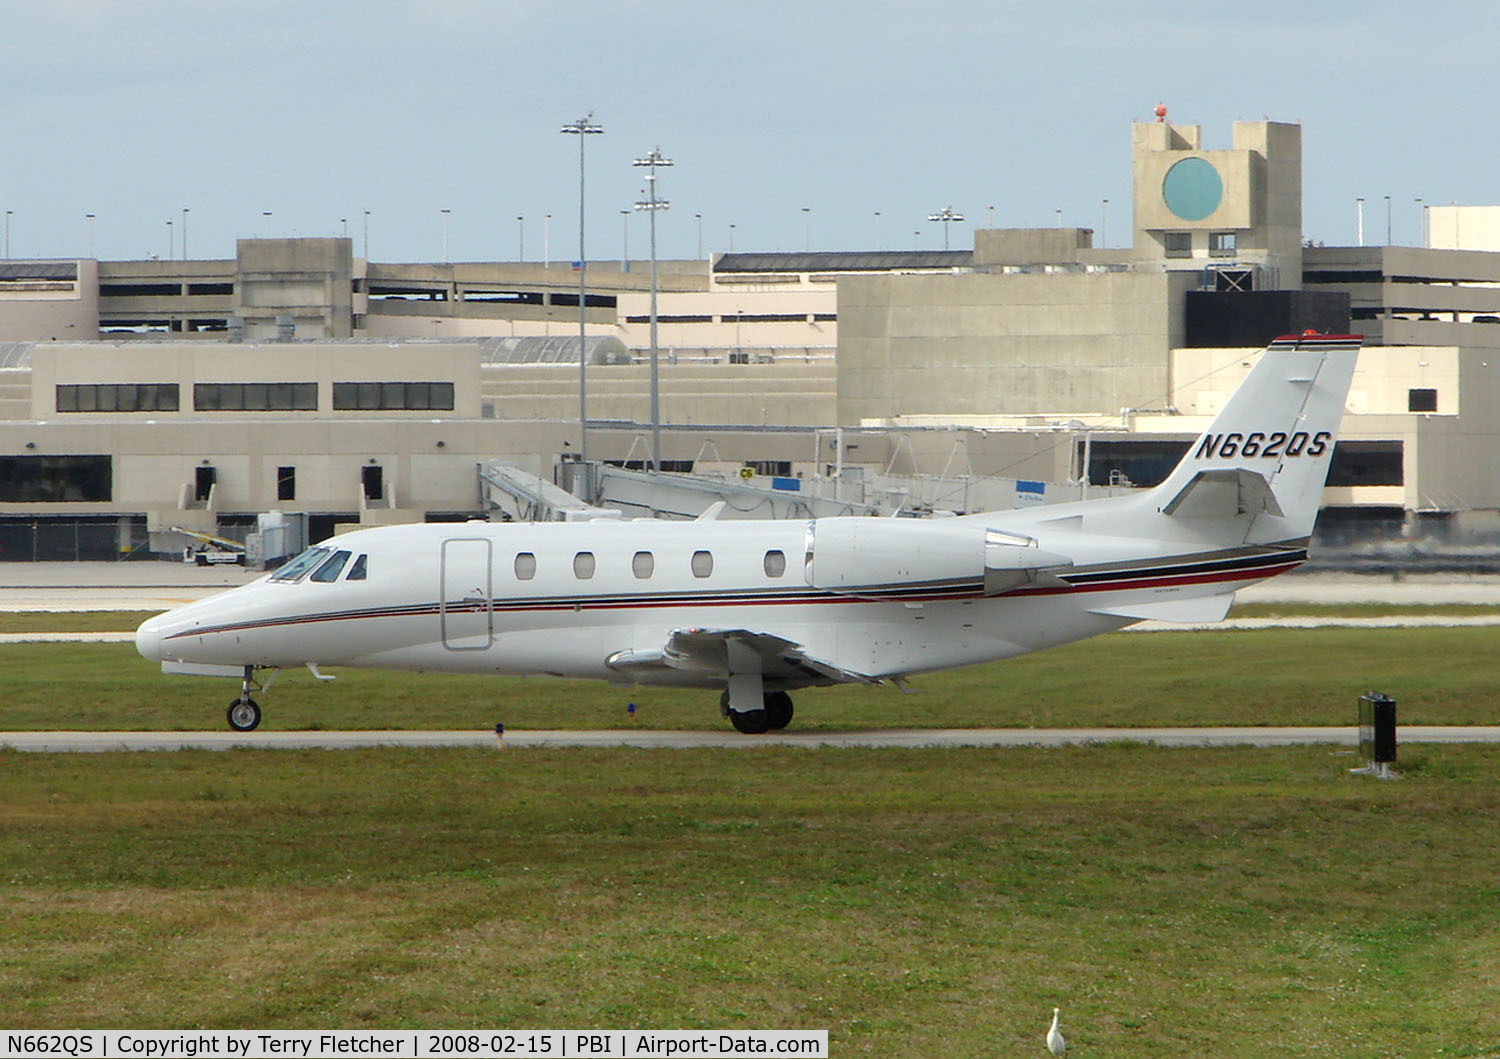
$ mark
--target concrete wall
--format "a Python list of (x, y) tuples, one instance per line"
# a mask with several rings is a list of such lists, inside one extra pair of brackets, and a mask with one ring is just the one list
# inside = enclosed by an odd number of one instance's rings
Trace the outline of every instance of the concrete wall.
[(1181, 301), (1191, 277), (1179, 275), (1111, 272), (1053, 275), (874, 276), (842, 279), (839, 288), (838, 421), (844, 425), (911, 414), (1099, 413), (1160, 402), (1167, 390), (1167, 349), (1181, 343)]
[[(99, 319), (99, 290), (98, 263), (92, 260), (79, 260), (61, 263), (75, 268), (76, 280), (0, 278), (0, 341), (75, 341), (92, 339), (97, 336)], [(18, 267), (28, 262), (13, 262)]]
[(1489, 251), (1500, 251), (1500, 206), (1443, 206), (1433, 205), (1425, 208), (1426, 246), (1434, 248)]
[[(726, 364), (659, 362), (660, 413), (664, 422), (684, 424), (830, 427), (836, 414), (836, 369), (832, 358), (815, 360), (779, 357), (772, 363)], [(578, 370), (576, 365), (490, 365), (483, 370), (483, 402), (497, 419), (577, 419), (578, 410)], [(587, 374), (589, 419), (649, 422), (649, 364), (592, 365)]]

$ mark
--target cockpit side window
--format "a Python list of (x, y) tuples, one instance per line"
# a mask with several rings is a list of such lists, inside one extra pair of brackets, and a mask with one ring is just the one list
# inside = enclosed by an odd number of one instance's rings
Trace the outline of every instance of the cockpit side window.
[(356, 559), (346, 578), (347, 581), (365, 580), (367, 576), (367, 554), (360, 554)]
[(349, 551), (341, 550), (336, 552), (321, 565), (311, 576), (310, 580), (314, 582), (329, 583), (336, 581), (339, 575), (351, 556)]
[(306, 550), (274, 572), (271, 576), (271, 581), (298, 582), (310, 571), (320, 566), (330, 553), (330, 549), (323, 547), (313, 547)]

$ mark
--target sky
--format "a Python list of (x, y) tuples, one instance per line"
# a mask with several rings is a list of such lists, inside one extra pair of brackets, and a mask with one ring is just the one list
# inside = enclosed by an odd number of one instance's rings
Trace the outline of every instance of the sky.
[(1330, 245), (1355, 243), (1357, 197), (1364, 197), (1366, 243), (1385, 241), (1388, 195), (1392, 242), (1414, 245), (1421, 229), (1419, 203), (1500, 204), (1500, 138), (1495, 131), (1500, 5), (1488, 0), (1259, 0), (1251, 5), (1199, 0), (1046, 0), (691, 3), (665, 0), (239, 0), (0, 0), (0, 208), (9, 211), (11, 257), (180, 257), (184, 208), (192, 258), (233, 258), (236, 237), (351, 235), (357, 254), (379, 261), (442, 261), (446, 217), (449, 260), (514, 260), (577, 259), (580, 139), (559, 129), (590, 112), (604, 134), (585, 138), (585, 238), (589, 260), (646, 257), (648, 217), (631, 209), (646, 185), (633, 161), (657, 146), (675, 165), (660, 171), (657, 241), (661, 258), (723, 251), (940, 249), (945, 227), (926, 218), (947, 206), (965, 216), (948, 230), (954, 248), (971, 247), (973, 227), (1076, 225), (1095, 228), (1097, 245), (1123, 245), (1130, 232), (1130, 126), (1164, 102), (1171, 123), (1201, 125), (1206, 149), (1231, 147), (1232, 122), (1265, 118), (1303, 125), (1304, 236)]

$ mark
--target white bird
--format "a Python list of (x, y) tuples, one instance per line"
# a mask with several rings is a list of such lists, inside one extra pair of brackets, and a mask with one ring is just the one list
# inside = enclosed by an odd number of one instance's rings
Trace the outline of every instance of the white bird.
[(1059, 1029), (1059, 1017), (1060, 1011), (1059, 1007), (1054, 1007), (1054, 1012), (1051, 1024), (1046, 1036), (1046, 1045), (1051, 1055), (1059, 1057), (1064, 1056), (1067, 1050), (1067, 1045)]

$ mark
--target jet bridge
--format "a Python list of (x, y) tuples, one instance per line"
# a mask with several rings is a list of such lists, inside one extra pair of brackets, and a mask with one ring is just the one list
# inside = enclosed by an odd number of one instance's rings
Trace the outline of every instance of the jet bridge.
[(767, 489), (730, 480), (667, 472), (638, 471), (601, 464), (594, 471), (600, 503), (635, 517), (652, 517), (672, 519), (695, 519), (719, 501), (725, 506), (716, 517), (723, 519), (766, 519), (817, 518), (841, 515), (876, 515), (884, 513), (874, 506), (784, 489)]
[(478, 464), (478, 477), (481, 503), (486, 513), (501, 511), (502, 517), (516, 521), (581, 521), (603, 518), (618, 518), (621, 512), (596, 508), (539, 475), (523, 470), (515, 464), (498, 461), (486, 461)]

